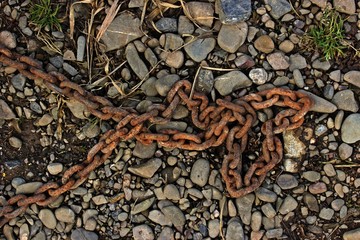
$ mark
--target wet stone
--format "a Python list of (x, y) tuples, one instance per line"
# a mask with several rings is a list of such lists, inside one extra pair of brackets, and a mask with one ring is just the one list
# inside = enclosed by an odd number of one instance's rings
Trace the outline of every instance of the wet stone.
[(239, 23), (239, 22), (248, 20), (251, 15), (251, 0), (221, 0), (216, 3), (219, 4), (219, 15), (220, 21), (224, 24), (228, 24)]

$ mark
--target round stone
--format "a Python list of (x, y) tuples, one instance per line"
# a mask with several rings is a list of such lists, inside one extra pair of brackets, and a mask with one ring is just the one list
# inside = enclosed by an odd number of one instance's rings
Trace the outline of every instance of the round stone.
[(295, 176), (288, 174), (281, 174), (277, 179), (277, 184), (284, 190), (286, 190), (294, 188), (298, 186), (298, 181)]
[(22, 141), (19, 139), (15, 137), (10, 137), (9, 140), (9, 144), (13, 147), (18, 149), (22, 147)]
[(255, 48), (261, 52), (266, 53), (270, 53), (274, 50), (275, 46), (273, 40), (267, 35), (263, 35), (256, 39), (254, 44)]
[(47, 170), (48, 170), (50, 174), (55, 175), (56, 175), (62, 172), (63, 170), (63, 164), (59, 163), (51, 163), (47, 166)]
[(70, 208), (66, 207), (61, 207), (57, 209), (56, 208), (55, 213), (56, 219), (62, 222), (68, 223), (72, 223), (75, 222), (75, 213)]
[(205, 186), (208, 180), (210, 171), (210, 165), (208, 160), (204, 159), (198, 159), (193, 165), (192, 170), (191, 168), (190, 178), (193, 183), (201, 187)]
[(350, 144), (354, 143), (360, 140), (360, 127), (359, 129), (360, 123), (360, 114), (358, 113), (354, 114), (352, 114), (347, 117), (344, 121), (341, 128), (341, 137), (344, 142)]
[(51, 229), (55, 229), (57, 222), (57, 221), (54, 214), (51, 210), (47, 209), (41, 209), (39, 213), (39, 218), (44, 225), (48, 228)]

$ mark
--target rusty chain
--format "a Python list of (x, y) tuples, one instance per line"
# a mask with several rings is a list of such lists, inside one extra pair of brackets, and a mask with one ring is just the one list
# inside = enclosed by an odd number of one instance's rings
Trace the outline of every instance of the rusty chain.
[[(110, 101), (103, 97), (96, 96), (70, 80), (63, 74), (56, 72), (46, 73), (42, 67), (42, 63), (32, 58), (15, 53), (0, 45), (0, 62), (14, 68), (26, 77), (33, 80), (42, 79), (46, 87), (55, 92), (76, 100), (85, 105), (91, 114), (103, 120), (113, 119), (117, 124), (115, 128), (108, 131), (101, 136), (98, 143), (90, 149), (85, 160), (67, 169), (59, 182), (49, 182), (43, 185), (31, 196), (20, 194), (14, 196), (7, 200), (0, 209), (0, 228), (10, 220), (25, 212), (28, 206), (34, 203), (40, 206), (46, 206), (54, 201), (62, 194), (71, 189), (75, 189), (84, 182), (92, 171), (105, 162), (109, 157), (120, 141), (125, 141), (134, 138), (144, 144), (155, 142), (164, 147), (199, 151), (224, 144), (228, 153), (224, 158), (220, 172), (225, 182), (228, 193), (232, 197), (237, 198), (252, 192), (261, 185), (269, 171), (283, 159), (283, 147), (281, 141), (276, 135), (288, 130), (297, 128), (302, 125), (305, 115), (313, 103), (306, 94), (295, 91), (279, 88), (275, 88), (251, 94), (235, 99), (228, 96), (223, 99), (217, 99), (215, 103), (210, 103), (207, 97), (203, 93), (194, 92), (190, 98), (191, 84), (187, 79), (176, 82), (168, 93), (164, 104), (152, 104), (145, 113), (139, 113), (133, 109), (115, 107)], [(288, 107), (281, 111), (272, 119), (266, 121), (261, 127), (261, 131), (265, 138), (262, 144), (262, 154), (254, 161), (250, 161), (248, 169), (244, 169), (242, 154), (247, 147), (249, 130), (255, 123), (257, 118), (256, 111), (268, 108), (273, 106)], [(179, 131), (175, 129), (163, 129), (156, 132), (150, 132), (149, 125), (169, 123), (176, 109), (180, 104), (189, 108), (191, 121), (196, 128), (196, 133), (188, 133)]]

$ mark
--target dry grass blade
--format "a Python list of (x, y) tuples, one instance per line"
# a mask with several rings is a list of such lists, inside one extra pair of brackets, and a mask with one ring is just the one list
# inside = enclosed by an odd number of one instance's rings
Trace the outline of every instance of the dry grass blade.
[(99, 41), (108, 28), (110, 24), (111, 24), (121, 7), (122, 3), (118, 4), (119, 0), (115, 0), (109, 10), (101, 26), (100, 27), (99, 31), (96, 37), (96, 41)]
[(70, 7), (69, 16), (69, 20), (70, 34), (70, 38), (73, 39), (74, 32), (75, 26), (75, 13), (74, 6), (77, 4), (92, 4), (94, 0), (81, 0), (81, 1), (73, 3)]
[(52, 37), (46, 33), (39, 31), (36, 35), (36, 37), (40, 40), (52, 51), (59, 54), (60, 55), (62, 55), (62, 52), (58, 46), (57, 47), (53, 41), (52, 42)]
[(87, 89), (92, 89), (98, 86), (99, 85), (101, 85), (103, 81), (107, 79), (107, 78), (113, 74), (119, 69), (126, 63), (128, 62), (126, 61), (123, 62), (113, 70), (111, 72), (97, 80), (93, 83), (89, 85), (87, 85)]

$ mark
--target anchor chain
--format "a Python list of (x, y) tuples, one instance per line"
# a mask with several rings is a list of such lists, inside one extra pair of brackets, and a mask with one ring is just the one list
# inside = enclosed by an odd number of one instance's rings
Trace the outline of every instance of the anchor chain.
[[(44, 72), (42, 63), (30, 57), (18, 54), (0, 45), (0, 62), (15, 69), (29, 79), (34, 80), (43, 80), (44, 85), (52, 91), (78, 101), (87, 107), (90, 113), (103, 120), (112, 120), (116, 122), (115, 128), (108, 131), (101, 136), (97, 144), (90, 149), (85, 160), (67, 169), (58, 182), (48, 182), (37, 189), (33, 195), (29, 196), (21, 194), (16, 195), (7, 200), (0, 208), (0, 228), (12, 219), (24, 213), (29, 205), (34, 203), (40, 206), (46, 206), (54, 201), (61, 195), (69, 190), (76, 188), (86, 181), (90, 173), (105, 162), (109, 158), (119, 142), (134, 139), (144, 144), (149, 144), (156, 142), (162, 147), (201, 151), (209, 148), (224, 145), (227, 151), (220, 171), (226, 186), (228, 194), (232, 197), (237, 198), (252, 192), (262, 184), (268, 172), (272, 170), (283, 158), (283, 147), (280, 139), (276, 135), (288, 130), (295, 129), (302, 125), (305, 115), (309, 110), (312, 104), (311, 100), (305, 93), (279, 88), (275, 88), (254, 93), (235, 99), (228, 96), (210, 103), (206, 95), (198, 92), (191, 93), (191, 83), (186, 80), (181, 80), (175, 83), (169, 91), (163, 104), (154, 104), (148, 107), (146, 113), (140, 113), (133, 109), (117, 107), (104, 97), (96, 96), (83, 88), (78, 84), (69, 80), (66, 76), (58, 72)], [(248, 167), (246, 170), (241, 154), (246, 150), (250, 128), (255, 124), (257, 118), (256, 111), (274, 106), (287, 109), (281, 110), (274, 118), (266, 121), (261, 128), (261, 132), (265, 137), (262, 143), (261, 155), (254, 161), (247, 160)], [(191, 121), (195, 129), (193, 133), (189, 133), (170, 128), (154, 131), (151, 125), (164, 124), (170, 122), (178, 105), (183, 105), (189, 109)]]

